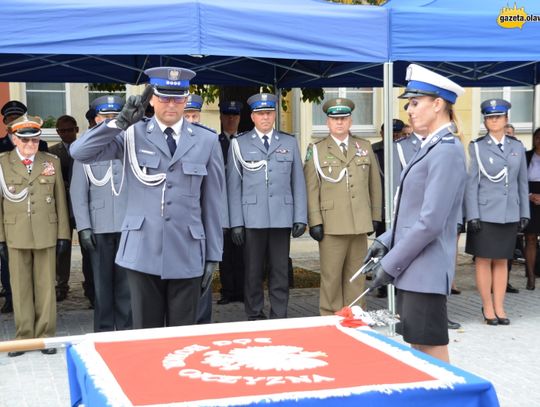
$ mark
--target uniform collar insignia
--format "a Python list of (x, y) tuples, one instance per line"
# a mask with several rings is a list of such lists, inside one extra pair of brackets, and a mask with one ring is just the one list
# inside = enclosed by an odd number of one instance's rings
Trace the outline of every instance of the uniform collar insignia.
[(188, 132), (192, 133), (193, 131), (191, 127), (189, 127), (187, 128)]

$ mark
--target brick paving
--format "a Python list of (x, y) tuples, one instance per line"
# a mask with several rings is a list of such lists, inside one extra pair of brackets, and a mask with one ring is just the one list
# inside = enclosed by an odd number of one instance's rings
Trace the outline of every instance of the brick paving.
[[(488, 326), (482, 323), (480, 299), (475, 289), (474, 266), (469, 255), (459, 254), (456, 281), (463, 294), (450, 296), (448, 305), (450, 318), (462, 324), (462, 329), (450, 332), (450, 344), (451, 360), (454, 365), (490, 380), (495, 386), (501, 405), (507, 407), (527, 407), (540, 405), (540, 393), (536, 387), (540, 371), (540, 347), (537, 342), (540, 335), (540, 290), (530, 291), (526, 290), (523, 264), (514, 264), (511, 281), (514, 286), (520, 289), (520, 294), (508, 294), (506, 298), (506, 311), (512, 322), (510, 326)], [(29, 352), (17, 358), (10, 358), (0, 353), (0, 407), (46, 407), (69, 406), (69, 392), (66, 367), (65, 350), (60, 350), (57, 355), (43, 355), (39, 352)], [(79, 249), (74, 247), (71, 289), (68, 299), (58, 305), (57, 336), (85, 334), (92, 331), (92, 310), (88, 309), (88, 303), (82, 294)], [(291, 289), (289, 308), (289, 317), (318, 316), (318, 289)], [(295, 267), (318, 272), (318, 259), (317, 244), (308, 237), (292, 240), (291, 255)], [(214, 322), (225, 322), (245, 320), (242, 303), (232, 303), (225, 305), (213, 305)], [(14, 331), (12, 315), (0, 315), (0, 340), (13, 339)], [(386, 308), (386, 300), (369, 295), (368, 300), (368, 309)], [(394, 340), (400, 341), (400, 337), (395, 335)]]

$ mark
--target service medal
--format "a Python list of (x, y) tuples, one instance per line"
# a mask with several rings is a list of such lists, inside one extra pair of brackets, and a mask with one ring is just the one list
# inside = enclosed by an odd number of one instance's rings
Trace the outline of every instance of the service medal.
[(40, 175), (49, 176), (55, 175), (55, 169), (53, 163), (49, 161), (45, 161), (42, 165), (43, 165), (43, 169)]

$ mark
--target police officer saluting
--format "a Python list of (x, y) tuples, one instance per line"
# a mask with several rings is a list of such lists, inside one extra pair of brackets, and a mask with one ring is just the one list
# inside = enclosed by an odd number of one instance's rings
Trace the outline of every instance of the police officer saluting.
[[(215, 133), (182, 118), (189, 90), (189, 82), (196, 74), (191, 70), (173, 67), (158, 67), (145, 70), (151, 81), (141, 96), (131, 96), (116, 119), (99, 124), (74, 143), (71, 150), (73, 157), (84, 163), (127, 157), (124, 163), (128, 201), (116, 263), (127, 269), (131, 297), (134, 328), (142, 328), (191, 324), (195, 322), (198, 303), (201, 292), (208, 284), (222, 253), (222, 227), (220, 217), (222, 205), (224, 181), (221, 149)], [(155, 116), (147, 121), (141, 121), (148, 103), (154, 107)]]
[(364, 276), (359, 277), (350, 284), (349, 280), (360, 267), (367, 250), (367, 233), (373, 232), (381, 220), (382, 187), (376, 158), (369, 141), (351, 135), (349, 131), (352, 124), (351, 114), (355, 106), (351, 100), (343, 98), (328, 100), (323, 106), (323, 111), (328, 115), (327, 122), (330, 133), (327, 137), (308, 147), (304, 169), (307, 187), (310, 235), (319, 242), (321, 270), (320, 309), (321, 315), (331, 315), (353, 301), (364, 289)]
[(286, 318), (289, 291), (288, 282), (288, 262), (291, 228), (293, 237), (299, 237), (304, 233), (307, 222), (305, 181), (297, 141), (291, 136), (273, 129), (276, 115), (276, 95), (262, 93), (251, 96), (247, 101), (252, 110), (251, 118), (255, 125), (254, 129), (239, 136), (231, 141), (227, 166), (227, 180), (231, 234), (233, 241), (239, 245), (244, 243), (245, 263), (245, 275), (244, 300), (246, 313), (249, 320), (265, 319), (263, 285), (265, 264), (269, 264), (268, 280), (270, 303), (270, 318)]
[[(68, 209), (59, 159), (54, 155), (38, 151), (38, 145), (40, 140), (42, 120), (38, 117), (24, 115), (9, 124), (9, 129), (16, 147), (13, 151), (0, 155), (0, 186), (2, 190), (0, 210), (0, 217), (2, 221), (0, 229), (0, 254), (5, 260), (9, 259), (16, 331), (16, 339), (24, 339), (50, 337), (55, 335), (56, 322), (55, 273), (57, 256), (69, 247), (70, 231)], [(55, 348), (41, 350), (46, 354), (57, 353)], [(25, 352), (9, 352), (9, 356), (19, 356)]]
[[(121, 236), (121, 227), (125, 214), (127, 202), (127, 193), (124, 187), (124, 173), (121, 159), (115, 159), (88, 164), (75, 161), (73, 167), (71, 197), (80, 243), (90, 255), (95, 287), (94, 332), (128, 329), (132, 327), (131, 306), (126, 270), (114, 263)], [(92, 102), (91, 107), (97, 114), (95, 118), (97, 123), (117, 117), (125, 103), (120, 96), (101, 96)]]

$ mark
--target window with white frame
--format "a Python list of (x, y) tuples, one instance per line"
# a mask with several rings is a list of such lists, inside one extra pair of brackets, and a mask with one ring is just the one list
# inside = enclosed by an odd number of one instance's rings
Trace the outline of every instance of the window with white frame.
[(355, 109), (352, 113), (352, 125), (351, 130), (353, 133), (364, 132), (373, 132), (374, 126), (374, 93), (373, 88), (324, 88), (325, 94), (324, 99), (320, 104), (312, 103), (312, 121), (314, 133), (327, 133), (328, 129), (326, 125), (327, 116), (322, 110), (323, 104), (328, 100), (339, 97), (347, 98), (353, 101), (355, 105)]
[[(533, 115), (534, 91), (532, 86), (530, 87), (512, 87), (482, 88), (481, 91), (481, 101), (496, 98), (501, 98), (509, 101), (512, 105), (508, 115), (509, 121), (517, 130), (527, 131), (532, 129)], [(482, 130), (486, 131), (483, 125), (483, 118), (480, 114), (480, 119), (482, 122)]]
[(67, 106), (66, 99), (67, 94), (65, 83), (26, 83), (26, 103), (28, 110), (28, 114), (32, 115), (39, 116), (44, 120), (43, 128), (55, 128), (57, 117), (67, 114), (66, 107)]

